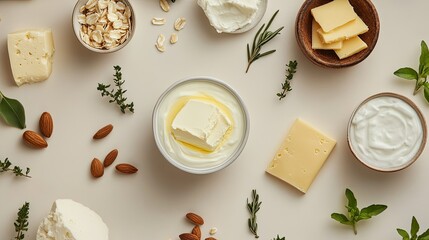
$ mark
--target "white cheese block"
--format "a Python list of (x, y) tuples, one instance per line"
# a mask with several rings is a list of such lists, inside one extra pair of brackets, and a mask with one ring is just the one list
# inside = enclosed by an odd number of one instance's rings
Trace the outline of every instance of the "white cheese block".
[(341, 49), (343, 44), (342, 45), (342, 41), (335, 42), (331, 43), (324, 43), (319, 35), (318, 30), (321, 29), (319, 24), (313, 19), (312, 24), (312, 49), (330, 50), (335, 49)]
[(343, 46), (341, 49), (335, 50), (334, 50), (337, 55), (340, 59), (343, 59), (353, 55), (367, 48), (368, 47), (366, 43), (358, 36), (343, 41)]
[(70, 199), (60, 199), (55, 201), (50, 212), (40, 225), (37, 232), (36, 240), (108, 240), (108, 228), (99, 215), (87, 207)]
[(171, 128), (175, 139), (189, 144), (206, 151), (214, 151), (222, 141), (226, 133), (231, 126), (231, 122), (219, 108), (210, 102), (194, 99), (190, 99), (178, 113), (174, 119)]
[(348, 0), (333, 0), (333, 1), (315, 8), (311, 9), (311, 12), (314, 18), (322, 28), (324, 32), (328, 32), (349, 22), (357, 18), (357, 15)]
[(328, 44), (329, 43), (333, 43), (339, 41), (346, 40), (359, 35), (365, 33), (370, 29), (368, 27), (359, 16), (355, 20), (351, 21), (346, 24), (335, 29), (327, 33), (326, 33), (321, 29), (317, 30), (323, 42)]
[(16, 83), (19, 86), (26, 83), (33, 83), (43, 81), (49, 78), (52, 71), (52, 66), (54, 51), (55, 51), (54, 46), (53, 35), (51, 29), (35, 29), (33, 30), (26, 30), (8, 34), (8, 49), (10, 62), (13, 76)]

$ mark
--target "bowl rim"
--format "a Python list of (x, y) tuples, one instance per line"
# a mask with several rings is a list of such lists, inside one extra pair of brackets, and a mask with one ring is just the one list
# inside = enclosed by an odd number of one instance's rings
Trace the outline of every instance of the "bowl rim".
[(131, 40), (134, 34), (136, 26), (136, 19), (132, 4), (127, 0), (119, 0), (117, 1), (121, 1), (130, 8), (131, 14), (131, 21), (132, 23), (130, 27), (129, 34), (128, 38), (122, 43), (115, 47), (111, 49), (106, 50), (94, 48), (87, 44), (81, 39), (79, 30), (80, 28), (80, 23), (78, 22), (76, 17), (81, 13), (79, 11), (81, 6), (87, 2), (89, 0), (77, 0), (77, 1), (73, 9), (72, 16), (72, 26), (75, 36), (82, 45), (86, 48), (94, 52), (99, 53), (104, 53), (102, 54), (115, 52), (125, 47)]
[[(245, 147), (249, 136), (250, 128), (250, 117), (247, 109), (244, 102), (240, 96), (230, 85), (223, 81), (217, 78), (208, 76), (194, 76), (181, 79), (175, 82), (171, 85), (161, 94), (156, 103), (153, 109), (152, 116), (152, 125), (154, 137), (157, 146), (164, 158), (174, 166), (186, 172), (194, 174), (207, 174), (215, 172), (225, 168), (234, 162), (239, 156)], [(244, 124), (246, 125), (244, 129), (244, 134), (237, 147), (227, 159), (220, 164), (214, 166), (203, 168), (196, 168), (190, 167), (174, 159), (166, 150), (162, 144), (160, 139), (160, 135), (158, 131), (158, 111), (160, 106), (166, 97), (172, 90), (181, 85), (187, 84), (193, 82), (208, 82), (222, 87), (232, 95), (236, 100), (241, 108), (243, 114)]]
[(380, 25), (379, 16), (377, 11), (374, 5), (371, 0), (359, 0), (368, 5), (373, 13), (376, 27), (375, 30), (375, 34), (371, 41), (367, 43), (368, 47), (366, 53), (358, 59), (354, 61), (345, 63), (341, 63), (341, 59), (339, 62), (335, 63), (327, 61), (324, 61), (316, 56), (314, 53), (315, 50), (309, 51), (305, 46), (302, 40), (303, 36), (301, 33), (301, 28), (299, 23), (308, 15), (311, 9), (309, 9), (310, 4), (317, 0), (305, 0), (298, 12), (295, 22), (295, 32), (296, 40), (300, 49), (309, 60), (316, 65), (327, 68), (339, 68), (350, 67), (355, 65), (361, 62), (367, 58), (371, 53), (375, 47), (378, 41), (380, 29)]
[[(420, 110), (414, 102), (408, 98), (402, 95), (396, 93), (390, 92), (381, 92), (368, 97), (364, 100), (356, 107), (352, 113), (347, 126), (347, 142), (350, 150), (355, 158), (361, 163), (367, 167), (373, 170), (380, 172), (396, 172), (406, 168), (413, 164), (419, 157), (422, 153), (425, 147), (427, 140), (427, 127), (426, 122), (424, 116)], [(355, 151), (353, 147), (350, 139), (350, 135), (351, 125), (356, 113), (363, 105), (372, 100), (381, 97), (391, 97), (399, 99), (403, 101), (411, 107), (415, 111), (418, 116), (422, 126), (422, 138), (419, 149), (416, 153), (410, 160), (403, 164), (396, 167), (386, 169), (374, 166), (370, 164), (359, 158)]]

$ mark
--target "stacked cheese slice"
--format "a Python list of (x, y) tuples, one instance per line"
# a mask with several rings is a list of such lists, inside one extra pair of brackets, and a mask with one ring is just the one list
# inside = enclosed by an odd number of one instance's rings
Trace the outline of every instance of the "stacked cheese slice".
[(358, 35), (365, 33), (369, 30), (367, 25), (363, 21), (355, 12), (348, 0), (333, 0), (333, 1), (318, 7), (312, 9), (311, 12), (314, 18), (312, 25), (312, 48), (315, 49), (334, 50), (338, 57), (342, 60), (367, 48), (367, 45)]

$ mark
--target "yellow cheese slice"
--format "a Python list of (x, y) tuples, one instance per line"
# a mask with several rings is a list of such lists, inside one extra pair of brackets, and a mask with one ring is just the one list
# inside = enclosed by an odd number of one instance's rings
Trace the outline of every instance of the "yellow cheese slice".
[(326, 50), (341, 49), (342, 47), (342, 41), (335, 42), (327, 44), (324, 43), (321, 39), (318, 32), (316, 31), (320, 29), (320, 25), (313, 19), (312, 24), (312, 49), (319, 49)]
[(355, 13), (353, 8), (350, 4), (348, 0), (335, 0), (333, 1), (318, 7), (311, 9), (311, 12), (314, 18), (320, 25), (324, 32), (328, 32), (349, 22), (357, 18), (357, 14)]
[(325, 32), (321, 29), (317, 30), (321, 38), (324, 43), (331, 43), (348, 39), (359, 35), (360, 34), (366, 33), (369, 29), (368, 27), (359, 16), (356, 19), (343, 25), (329, 32)]
[(338, 50), (334, 50), (337, 55), (340, 59), (343, 59), (353, 55), (367, 48), (368, 47), (366, 43), (358, 36), (343, 41), (343, 46), (342, 48)]
[(304, 193), (306, 193), (319, 171), (330, 154), (336, 143), (336, 141), (315, 129), (300, 119), (297, 119), (291, 127), (287, 136), (271, 162), (269, 164), (266, 170), (266, 172), (288, 183)]

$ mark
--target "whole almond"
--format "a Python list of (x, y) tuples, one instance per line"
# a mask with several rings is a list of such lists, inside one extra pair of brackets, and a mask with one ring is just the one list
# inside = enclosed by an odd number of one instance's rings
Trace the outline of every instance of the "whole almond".
[(199, 240), (200, 238), (201, 240), (201, 230), (199, 226), (200, 225), (195, 225), (191, 232), (193, 234), (197, 236)]
[(42, 136), (35, 132), (30, 130), (28, 130), (23, 133), (23, 138), (26, 143), (35, 148), (45, 148), (49, 145), (48, 144)]
[(53, 120), (51, 114), (47, 112), (43, 112), (40, 118), (39, 123), (39, 127), (41, 132), (45, 137), (50, 138), (52, 134), (53, 130)]
[(104, 169), (103, 165), (99, 159), (95, 158), (94, 158), (91, 163), (91, 167), (90, 170), (93, 177), (98, 178), (104, 175)]
[(204, 223), (204, 221), (202, 217), (194, 213), (190, 212), (191, 213), (187, 213), (186, 216), (187, 219), (196, 225), (203, 225)]
[(122, 164), (115, 165), (117, 166), (115, 167), (117, 170), (118, 171), (125, 174), (132, 174), (137, 172), (138, 170), (137, 168), (130, 164), (126, 163), (122, 163)]
[(218, 240), (216, 238), (212, 237), (209, 237), (205, 238), (205, 240)]
[(191, 233), (183, 233), (179, 235), (179, 238), (182, 240), (199, 240), (199, 238), (195, 235)]
[(114, 162), (118, 155), (118, 151), (119, 150), (115, 149), (111, 151), (106, 155), (106, 156), (103, 162), (104, 167), (108, 167), (109, 166)]
[(109, 124), (100, 129), (94, 134), (93, 139), (101, 139), (105, 137), (113, 130), (113, 125), (111, 124)]

